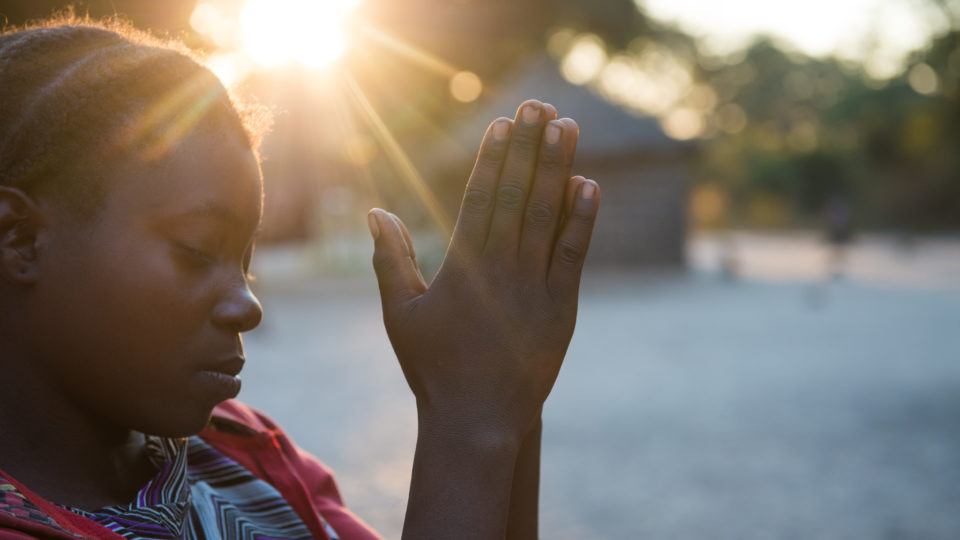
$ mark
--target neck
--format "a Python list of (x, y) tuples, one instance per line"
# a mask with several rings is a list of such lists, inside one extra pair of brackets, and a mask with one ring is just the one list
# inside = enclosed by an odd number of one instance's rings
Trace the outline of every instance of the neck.
[(0, 338), (0, 373), (0, 434), (0, 468), (38, 494), (51, 501), (92, 511), (107, 505), (128, 503), (134, 498), (139, 488), (156, 473), (143, 452), (143, 434), (127, 429), (106, 425), (94, 415), (78, 406), (43, 377), (36, 362), (28, 356), (15, 354), (7, 339)]

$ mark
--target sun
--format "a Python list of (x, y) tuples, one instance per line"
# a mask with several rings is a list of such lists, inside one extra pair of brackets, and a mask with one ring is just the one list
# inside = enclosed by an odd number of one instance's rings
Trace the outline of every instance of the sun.
[(247, 0), (240, 14), (240, 25), (242, 49), (258, 64), (264, 67), (275, 67), (291, 63), (313, 68), (324, 67), (342, 56), (347, 47), (346, 24), (349, 17), (359, 4), (359, 0)]
[(212, 63), (223, 73), (242, 71), (245, 64), (261, 68), (276, 68), (286, 66), (298, 66), (317, 69), (324, 68), (338, 59), (346, 52), (348, 44), (347, 28), (350, 19), (362, 0), (201, 0), (194, 9), (190, 21), (193, 28), (210, 39), (219, 47), (221, 52)]

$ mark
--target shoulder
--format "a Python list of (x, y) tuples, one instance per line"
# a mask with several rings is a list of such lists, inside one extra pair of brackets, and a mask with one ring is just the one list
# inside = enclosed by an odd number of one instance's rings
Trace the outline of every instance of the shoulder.
[(215, 428), (224, 422), (238, 424), (256, 432), (266, 432), (279, 429), (275, 422), (264, 413), (236, 399), (230, 399), (219, 404), (214, 408), (212, 416), (212, 423)]
[(237, 400), (227, 400), (214, 409), (210, 424), (199, 435), (207, 442), (276, 488), (312, 529), (322, 528), (327, 521), (342, 539), (372, 539), (380, 537), (371, 528), (346, 508), (331, 469), (317, 458), (297, 445), (274, 420), (264, 413)]

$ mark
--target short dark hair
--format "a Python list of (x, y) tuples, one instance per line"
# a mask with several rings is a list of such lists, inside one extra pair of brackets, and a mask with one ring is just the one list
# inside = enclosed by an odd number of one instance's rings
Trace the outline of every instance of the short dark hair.
[(15, 186), (29, 192), (50, 187), (73, 207), (89, 216), (101, 203), (105, 184), (98, 180), (115, 160), (136, 156), (144, 160), (160, 159), (177, 141), (202, 122), (236, 134), (255, 152), (270, 120), (265, 108), (240, 101), (231, 95), (212, 72), (203, 66), (197, 55), (177, 40), (163, 40), (116, 18), (94, 20), (67, 12), (24, 27), (5, 29), (0, 35), (0, 186)]

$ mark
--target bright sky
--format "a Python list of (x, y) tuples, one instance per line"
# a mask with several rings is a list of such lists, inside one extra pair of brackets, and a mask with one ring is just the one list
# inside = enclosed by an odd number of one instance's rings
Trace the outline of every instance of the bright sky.
[[(773, 35), (812, 55), (824, 55), (836, 52), (842, 57), (865, 61), (869, 70), (877, 76), (890, 76), (906, 53), (923, 45), (929, 35), (946, 27), (940, 16), (929, 8), (930, 0), (722, 0), (640, 0), (649, 15), (662, 20), (676, 22), (685, 30), (704, 39), (704, 43), (714, 52), (728, 52), (741, 46), (756, 34)], [(869, 41), (872, 36), (876, 40), (872, 45)]]

